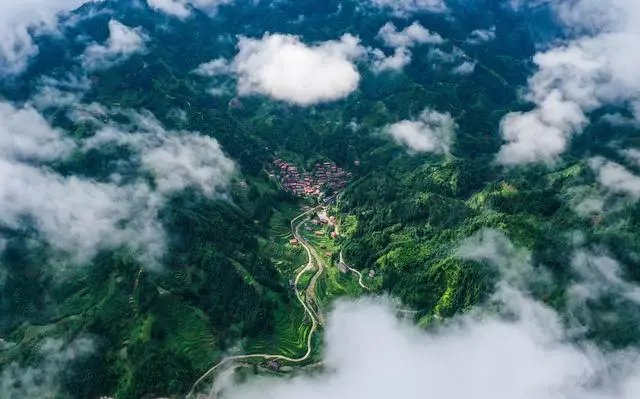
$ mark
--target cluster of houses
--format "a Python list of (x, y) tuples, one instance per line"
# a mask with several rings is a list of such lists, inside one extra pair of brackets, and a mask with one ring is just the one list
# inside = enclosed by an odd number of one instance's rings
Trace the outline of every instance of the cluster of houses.
[(317, 163), (314, 167), (313, 171), (309, 172), (300, 171), (294, 164), (286, 162), (280, 159), (273, 160), (274, 168), (270, 176), (279, 180), (284, 188), (288, 191), (300, 196), (314, 196), (319, 198), (323, 197), (326, 190), (329, 189), (335, 193), (340, 191), (345, 188), (353, 174), (345, 171), (332, 162)]

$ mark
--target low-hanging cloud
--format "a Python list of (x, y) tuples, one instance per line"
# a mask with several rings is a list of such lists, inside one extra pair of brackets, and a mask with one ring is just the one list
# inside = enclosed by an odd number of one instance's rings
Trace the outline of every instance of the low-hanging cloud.
[(612, 192), (628, 195), (635, 199), (640, 199), (640, 176), (635, 175), (623, 166), (619, 164), (600, 157), (595, 157), (590, 160), (590, 165), (597, 175), (597, 181), (606, 188)]
[(449, 154), (451, 145), (457, 125), (451, 115), (447, 113), (443, 113), (430, 109), (425, 109), (417, 119), (409, 120), (405, 120), (389, 125), (384, 129), (388, 134), (392, 136), (397, 143), (406, 146), (412, 152), (428, 152), (442, 154)]
[(382, 26), (376, 36), (383, 41), (386, 46), (394, 48), (394, 53), (390, 55), (385, 55), (383, 51), (379, 49), (370, 49), (372, 60), (372, 71), (379, 72), (391, 70), (400, 70), (410, 63), (412, 59), (412, 52), (410, 48), (419, 44), (429, 44), (436, 45), (445, 42), (439, 34), (431, 32), (416, 21), (410, 25), (399, 31), (393, 23), (389, 22)]
[(52, 128), (40, 113), (31, 107), (17, 109), (9, 104), (0, 102), (0, 158), (15, 160), (40, 161), (50, 161), (65, 157), (73, 151), (75, 144), (71, 139), (65, 138), (60, 130)]
[(309, 105), (322, 102), (337, 100), (345, 97), (357, 89), (360, 79), (360, 75), (353, 61), (364, 54), (364, 50), (357, 38), (348, 34), (344, 35), (338, 40), (324, 42), (314, 45), (306, 45), (296, 36), (277, 34), (265, 34), (261, 39), (241, 38), (238, 44), (239, 51), (234, 60), (234, 68), (238, 78), (238, 93), (242, 95), (261, 94), (269, 96), (275, 99), (302, 105)]
[(191, 132), (180, 131), (168, 132), (152, 114), (129, 111), (124, 113), (134, 122), (129, 128), (110, 124), (105, 125), (92, 137), (84, 142), (83, 149), (88, 150), (109, 143), (115, 143), (128, 146), (138, 152), (141, 165), (155, 177), (156, 190), (164, 194), (179, 191), (189, 187), (196, 187), (209, 198), (217, 193), (222, 194), (230, 177), (235, 171), (235, 163), (225, 155), (219, 143), (210, 137)]
[(365, 0), (373, 7), (390, 11), (394, 16), (401, 17), (406, 17), (412, 14), (420, 12), (441, 13), (447, 12), (448, 10), (444, 0)]
[(393, 23), (388, 22), (379, 29), (378, 36), (387, 46), (395, 48), (400, 47), (411, 47), (417, 44), (441, 44), (444, 40), (439, 34), (430, 32), (429, 30), (425, 28), (418, 22), (415, 20), (412, 24), (399, 31)]
[[(97, 114), (108, 120), (114, 114), (99, 106), (85, 107), (84, 121), (100, 124), (98, 134), (78, 143), (69, 139), (59, 130), (53, 129), (39, 113), (31, 108), (17, 108), (3, 102), (0, 106), (0, 143), (4, 144), (0, 156), (0, 225), (19, 230), (27, 223), (34, 227), (49, 244), (76, 263), (87, 262), (100, 250), (126, 246), (136, 251), (146, 266), (158, 268), (165, 250), (166, 234), (157, 216), (167, 196), (189, 187), (194, 187), (209, 197), (224, 195), (227, 183), (235, 171), (235, 163), (226, 157), (215, 139), (188, 132), (168, 132), (152, 115), (132, 112), (125, 113), (131, 121), (131, 126), (126, 127), (87, 116)], [(140, 166), (156, 180), (153, 187), (143, 180), (124, 181), (115, 172), (108, 180), (99, 182), (87, 177), (62, 176), (46, 166), (51, 162), (65, 159), (73, 152), (84, 152), (111, 142), (130, 146), (137, 154)], [(78, 110), (73, 117), (79, 120), (83, 114)], [(133, 162), (132, 158), (122, 162)]]
[(385, 71), (398, 71), (402, 69), (412, 61), (412, 51), (405, 47), (399, 47), (395, 49), (393, 54), (387, 56), (381, 49), (373, 49), (371, 53), (372, 57), (371, 66), (372, 70), (377, 73)]
[(20, 73), (27, 67), (29, 60), (39, 52), (39, 48), (35, 42), (32, 35), (39, 32), (56, 32), (58, 28), (58, 19), (60, 15), (71, 11), (92, 0), (29, 0), (25, 1), (0, 1), (0, 75)]
[[(513, 245), (503, 233), (493, 230), (482, 230), (461, 243), (456, 250), (458, 256), (498, 266), (499, 272), (525, 271), (525, 275), (504, 276), (490, 300), (490, 310), (482, 306), (429, 330), (421, 329), (396, 316), (393, 306), (381, 299), (364, 299), (339, 303), (330, 316), (326, 328), (323, 362), (326, 371), (321, 375), (307, 376), (302, 375), (287, 379), (254, 379), (238, 384), (229, 379), (220, 382), (222, 396), (226, 399), (289, 398), (350, 398), (354, 397), (420, 399), (426, 396), (466, 399), (473, 397), (503, 399), (570, 399), (577, 398), (600, 399), (631, 399), (640, 396), (640, 353), (634, 348), (615, 351), (605, 350), (577, 336), (572, 327), (555, 311), (527, 294), (528, 278), (535, 277), (529, 252)], [(624, 295), (638, 288), (623, 282), (607, 262), (597, 258), (586, 259), (578, 252), (574, 264), (582, 282), (604, 278), (615, 293)]]
[(468, 61), (464, 61), (459, 65), (455, 67), (452, 69), (452, 73), (456, 74), (457, 75), (467, 75), (471, 74), (475, 71), (476, 63), (477, 62)]
[(420, 399), (426, 396), (466, 399), (473, 397), (504, 399), (574, 398), (631, 399), (640, 394), (639, 356), (635, 351), (607, 353), (587, 344), (575, 345), (567, 342), (567, 336), (557, 313), (513, 289), (501, 288), (494, 298), (516, 314), (515, 320), (507, 320), (495, 315), (474, 316), (470, 315), (458, 318), (446, 326), (431, 332), (426, 332), (396, 318), (391, 308), (372, 299), (340, 304), (331, 315), (326, 329), (323, 364), (328, 371), (324, 375), (310, 377), (300, 376), (289, 379), (251, 381), (238, 385), (228, 382), (222, 397), (229, 399), (279, 398), (286, 399), (303, 397), (311, 399), (328, 398), (342, 399), (360, 397), (375, 399), (398, 397), (405, 399)]
[(91, 355), (94, 351), (94, 342), (87, 338), (79, 338), (69, 343), (56, 339), (46, 339), (37, 347), (37, 352), (43, 359), (34, 365), (24, 366), (17, 363), (10, 363), (0, 374), (0, 397), (8, 399), (17, 399), (55, 397), (60, 390), (61, 378), (70, 365)]
[(192, 15), (192, 9), (199, 9), (199, 10), (211, 13), (216, 11), (217, 7), (226, 4), (232, 3), (234, 0), (147, 0), (147, 4), (152, 8), (156, 10), (181, 19), (184, 19)]
[(485, 43), (494, 40), (496, 36), (496, 30), (495, 25), (487, 29), (477, 29), (472, 31), (466, 41), (469, 44), (475, 45)]
[(125, 60), (133, 54), (143, 52), (145, 48), (145, 44), (150, 38), (138, 27), (133, 29), (113, 19), (108, 22), (109, 34), (106, 44), (91, 44), (85, 51), (82, 57), (84, 67), (91, 70), (92, 69), (106, 68), (121, 62)]
[(552, 163), (564, 152), (573, 135), (581, 132), (588, 122), (587, 114), (605, 105), (628, 106), (638, 117), (640, 108), (640, 81), (636, 72), (640, 66), (640, 53), (627, 50), (634, 47), (640, 37), (640, 29), (637, 22), (640, 17), (640, 3), (634, 0), (614, 0), (605, 4), (589, 0), (552, 2), (551, 6), (556, 12), (561, 20), (577, 37), (538, 54), (533, 58), (539, 70), (530, 78), (525, 98), (536, 106), (533, 110), (525, 113), (511, 113), (506, 116), (502, 124), (502, 133), (506, 142), (498, 156), (498, 161), (504, 164)]

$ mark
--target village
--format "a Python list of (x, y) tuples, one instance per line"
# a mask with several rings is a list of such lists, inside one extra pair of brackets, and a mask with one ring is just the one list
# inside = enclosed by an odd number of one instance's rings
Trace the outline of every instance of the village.
[(273, 168), (269, 175), (280, 182), (285, 190), (299, 196), (310, 197), (314, 197), (326, 203), (332, 202), (337, 194), (346, 187), (353, 173), (344, 171), (333, 162), (316, 163), (312, 171), (308, 172), (299, 170), (297, 166), (292, 163), (286, 162), (280, 159), (276, 159), (272, 162)]

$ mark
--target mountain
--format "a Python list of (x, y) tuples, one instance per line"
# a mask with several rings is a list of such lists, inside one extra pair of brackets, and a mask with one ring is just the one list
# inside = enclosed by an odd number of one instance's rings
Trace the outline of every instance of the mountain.
[[(120, 398), (191, 397), (209, 391), (235, 398), (263, 376), (320, 376), (343, 372), (341, 354), (355, 349), (355, 343), (335, 352), (336, 342), (363, 313), (380, 319), (364, 323), (377, 340), (391, 322), (367, 307), (350, 309), (348, 299), (390, 297), (392, 312), (410, 320), (415, 332), (432, 338), (480, 320), (539, 320), (514, 305), (529, 301), (553, 314), (564, 339), (579, 347), (635, 351), (640, 322), (637, 300), (639, 237), (637, 88), (620, 48), (636, 32), (617, 20), (637, 9), (619, 0), (608, 15), (587, 2), (457, 0), (229, 1), (221, 0), (61, 1), (40, 4), (36, 14), (17, 6), (0, 6), (3, 45), (0, 54), (0, 398)], [(505, 286), (527, 298), (503, 300)]]

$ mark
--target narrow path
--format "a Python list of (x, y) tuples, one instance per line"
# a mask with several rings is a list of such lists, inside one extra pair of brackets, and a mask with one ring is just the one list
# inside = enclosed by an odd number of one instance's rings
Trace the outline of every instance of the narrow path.
[(339, 254), (339, 259), (340, 263), (342, 263), (352, 272), (358, 276), (358, 284), (364, 289), (371, 292), (371, 288), (364, 284), (363, 281), (363, 277), (362, 273), (355, 269), (351, 267), (345, 262), (344, 262), (342, 250), (341, 250)]
[[(342, 251), (340, 251), (339, 256), (340, 262), (344, 264), (349, 270), (358, 276), (358, 284), (364, 289), (368, 291), (372, 291), (372, 289), (363, 283), (363, 276), (361, 272), (349, 266), (344, 260)], [(396, 308), (394, 309), (397, 313), (401, 313), (407, 315), (415, 315), (421, 312), (420, 311), (411, 309), (401, 308)]]
[[(301, 223), (296, 225), (296, 221), (314, 212), (321, 207), (319, 206), (299, 215), (291, 221), (291, 229), (294, 236), (305, 249), (308, 256), (308, 262), (297, 274), (294, 281), (294, 288), (295, 294), (298, 300), (311, 320), (312, 326), (307, 337), (307, 349), (305, 354), (299, 358), (293, 358), (276, 354), (252, 354), (231, 356), (223, 359), (205, 372), (202, 376), (195, 381), (186, 397), (188, 399), (193, 397), (196, 387), (215, 372), (224, 366), (239, 360), (259, 359), (270, 360), (278, 360), (287, 361), (293, 363), (298, 363), (306, 361), (311, 355), (312, 349), (312, 339), (320, 323), (315, 311), (311, 307), (302, 297), (298, 289), (298, 284), (302, 275), (308, 271), (314, 269), (314, 252), (310, 245), (306, 243), (299, 233), (299, 227)], [(312, 278), (312, 282), (318, 279), (323, 270), (322, 262), (318, 262), (318, 270)], [(212, 384), (212, 393), (216, 385)]]

